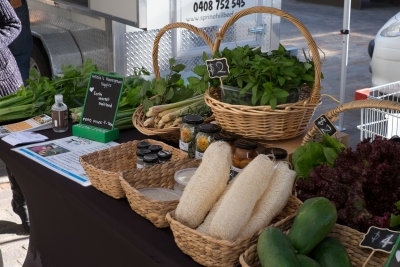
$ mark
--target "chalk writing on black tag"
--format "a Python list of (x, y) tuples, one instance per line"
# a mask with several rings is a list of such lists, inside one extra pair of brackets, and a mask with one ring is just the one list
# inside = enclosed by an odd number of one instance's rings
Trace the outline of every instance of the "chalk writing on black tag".
[(226, 58), (218, 58), (216, 59), (210, 60), (206, 60), (207, 69), (209, 74), (210, 78), (216, 78), (227, 77), (229, 74), (229, 67)]
[(383, 252), (390, 253), (392, 250), (400, 233), (398, 232), (387, 229), (375, 227), (373, 226), (368, 229), (368, 232), (364, 235), (363, 239), (360, 243), (360, 247), (370, 248), (377, 251), (381, 251)]
[(398, 237), (397, 241), (388, 260), (385, 265), (385, 267), (400, 267), (400, 246), (399, 248), (400, 241), (400, 237)]
[(322, 134), (327, 134), (331, 136), (337, 132), (337, 130), (336, 128), (330, 120), (323, 114), (321, 116), (317, 118), (314, 122), (315, 125), (319, 130)]

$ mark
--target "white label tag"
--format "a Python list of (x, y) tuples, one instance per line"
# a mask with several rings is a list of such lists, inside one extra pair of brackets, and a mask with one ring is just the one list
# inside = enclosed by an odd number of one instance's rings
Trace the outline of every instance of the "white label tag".
[(179, 147), (182, 151), (186, 151), (187, 152), (189, 148), (189, 143), (186, 143), (181, 140), (179, 140)]

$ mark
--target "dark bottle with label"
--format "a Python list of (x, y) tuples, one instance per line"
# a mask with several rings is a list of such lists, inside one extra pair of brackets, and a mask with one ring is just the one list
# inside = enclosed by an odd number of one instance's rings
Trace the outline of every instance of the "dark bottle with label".
[(67, 105), (63, 102), (63, 95), (59, 94), (58, 94), (56, 95), (55, 96), (55, 102), (52, 106), (51, 110), (52, 118), (52, 127), (55, 132), (64, 132), (68, 130), (68, 109)]

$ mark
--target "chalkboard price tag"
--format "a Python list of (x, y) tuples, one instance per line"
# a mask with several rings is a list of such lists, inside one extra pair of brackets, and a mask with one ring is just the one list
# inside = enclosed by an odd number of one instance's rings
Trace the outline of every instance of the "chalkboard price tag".
[(80, 123), (83, 124), (105, 129), (112, 130), (114, 129), (114, 123), (120, 99), (122, 86), (124, 81), (124, 77), (99, 73), (91, 73), (91, 75), (86, 95), (84, 107)]
[(330, 120), (323, 114), (317, 118), (314, 122), (315, 125), (322, 134), (327, 134), (331, 136), (337, 132), (337, 130), (336, 128)]
[(385, 267), (400, 267), (400, 246), (399, 248), (400, 240), (400, 236), (399, 236), (393, 250), (392, 251), (391, 255), (390, 255), (388, 260), (385, 265)]
[(216, 59), (210, 60), (206, 60), (207, 69), (209, 74), (210, 78), (218, 78), (227, 77), (229, 74), (229, 67), (226, 58), (218, 58)]
[(387, 229), (375, 227), (373, 225), (364, 236), (362, 241), (360, 243), (360, 247), (370, 248), (375, 251), (380, 251), (384, 252), (389, 253), (391, 252), (398, 238), (400, 233), (398, 232)]

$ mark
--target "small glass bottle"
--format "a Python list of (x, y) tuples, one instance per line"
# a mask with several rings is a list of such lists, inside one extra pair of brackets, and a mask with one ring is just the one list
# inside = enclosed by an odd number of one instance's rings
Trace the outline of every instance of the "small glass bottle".
[(235, 143), (235, 150), (233, 154), (230, 175), (230, 181), (258, 155), (257, 147), (259, 146), (255, 142), (243, 139), (238, 139)]
[(55, 102), (52, 106), (51, 110), (52, 118), (52, 127), (55, 132), (64, 132), (68, 130), (68, 109), (67, 105), (63, 102), (63, 95), (59, 94), (58, 94), (56, 95), (55, 96)]
[(196, 147), (195, 154), (195, 158), (201, 159), (202, 158), (205, 151), (208, 147), (213, 141), (214, 139), (213, 135), (216, 133), (221, 131), (221, 127), (219, 125), (213, 124), (200, 124), (198, 128), (198, 134), (197, 132), (195, 143)]
[(197, 135), (198, 131), (198, 126), (203, 123), (204, 119), (202, 116), (196, 115), (188, 114), (183, 117), (182, 121), (183, 123), (180, 129), (180, 133), (179, 148), (184, 151), (188, 152), (189, 158), (194, 158), (195, 142), (195, 136)]
[(237, 135), (235, 133), (231, 132), (220, 131), (220, 132), (215, 133), (213, 137), (214, 137), (214, 141), (224, 141), (230, 144), (232, 152), (232, 154), (235, 150), (235, 144), (234, 144), (237, 139)]
[(147, 148), (152, 145), (150, 144), (152, 143), (145, 141), (140, 141), (142, 142), (138, 142), (137, 145), (137, 149), (140, 149)]
[(151, 154), (156, 154), (160, 151), (162, 151), (162, 146), (160, 145), (151, 145), (147, 148), (151, 151)]
[(152, 152), (148, 149), (142, 148), (136, 151), (137, 158), (137, 162), (136, 167), (139, 169), (144, 167), (144, 156), (151, 153)]
[(166, 162), (170, 161), (170, 160), (172, 157), (172, 153), (170, 151), (166, 150), (161, 150), (163, 151), (159, 151), (157, 154), (159, 161), (160, 164), (166, 163)]
[(153, 166), (159, 163), (159, 162), (157, 154), (148, 154), (144, 156), (143, 160), (144, 164), (144, 168)]

